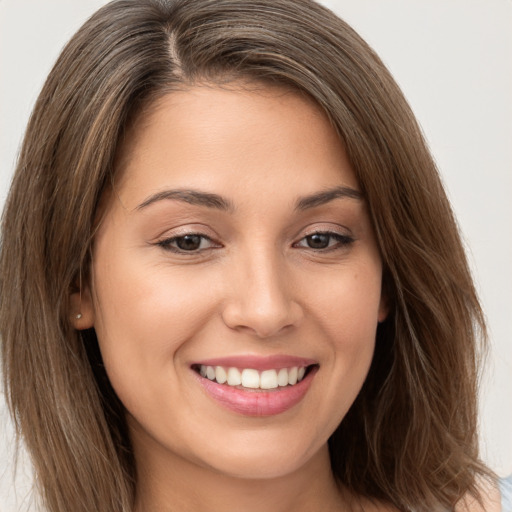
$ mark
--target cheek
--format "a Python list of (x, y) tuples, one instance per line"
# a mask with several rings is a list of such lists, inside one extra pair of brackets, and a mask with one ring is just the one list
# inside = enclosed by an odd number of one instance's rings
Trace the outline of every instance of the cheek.
[(107, 338), (118, 337), (118, 332), (126, 334), (128, 339), (134, 338), (137, 333), (147, 333), (143, 344), (157, 342), (159, 337), (150, 335), (160, 332), (166, 338), (173, 338), (179, 334), (179, 330), (195, 324), (194, 320), (209, 308), (210, 299), (207, 288), (203, 286), (205, 293), (201, 292), (202, 279), (198, 272), (183, 272), (161, 264), (148, 263), (144, 258), (124, 258), (116, 257), (116, 267), (106, 264), (96, 267), (94, 275), (95, 288), (95, 326), (98, 331), (106, 331)]
[[(94, 298), (95, 320), (94, 324), (106, 370), (114, 388), (127, 407), (131, 401), (129, 394), (138, 389), (138, 393), (148, 392), (148, 398), (155, 389), (175, 378), (174, 373), (169, 370), (180, 357), (180, 347), (191, 339), (196, 332), (204, 327), (211, 316), (215, 305), (212, 295), (204, 285), (204, 279), (196, 272), (177, 272), (164, 265), (148, 264), (145, 260), (124, 259), (118, 254), (115, 266), (105, 263), (94, 268)], [(98, 262), (109, 261), (98, 251)]]
[(330, 356), (323, 362), (327, 381), (325, 385), (326, 406), (330, 407), (331, 412), (325, 411), (326, 416), (331, 415), (330, 429), (335, 429), (354, 401), (366, 378), (373, 356), (378, 322), (381, 293), (381, 280), (378, 266), (371, 266), (358, 272), (346, 273), (340, 272), (336, 279), (332, 279), (324, 285), (322, 293), (317, 290), (310, 297), (310, 307), (316, 311), (316, 322), (312, 330), (323, 335), (324, 342), (329, 348)]
[(348, 348), (353, 345), (355, 350), (362, 343), (371, 339), (373, 343), (381, 309), (381, 279), (380, 266), (373, 264), (369, 264), (346, 272), (341, 271), (331, 276), (326, 276), (322, 286), (319, 282), (308, 295), (309, 307), (315, 310), (316, 316), (331, 339)]

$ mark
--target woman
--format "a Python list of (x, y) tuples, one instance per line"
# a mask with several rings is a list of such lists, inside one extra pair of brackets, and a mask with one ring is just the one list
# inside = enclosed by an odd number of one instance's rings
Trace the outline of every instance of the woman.
[(49, 77), (30, 122), (4, 215), (1, 263), (2, 289), (1, 325), (4, 373), (9, 404), (32, 457), (47, 510), (367, 510), (499, 510), (498, 499), (487, 483), (492, 477), (478, 458), (476, 440), (477, 341), (486, 330), (451, 210), (416, 122), (394, 81), (376, 55), (349, 27), (324, 8), (306, 1), (155, 1), (116, 1), (99, 10), (70, 41)]

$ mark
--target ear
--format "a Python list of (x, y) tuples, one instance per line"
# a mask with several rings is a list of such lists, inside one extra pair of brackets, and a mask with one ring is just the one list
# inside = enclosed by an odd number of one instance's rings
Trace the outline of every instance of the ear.
[(388, 273), (385, 269), (383, 272), (381, 286), (381, 294), (378, 311), (378, 322), (379, 324), (385, 321), (389, 315), (393, 302), (393, 296), (391, 284), (391, 280)]
[(75, 329), (80, 330), (88, 329), (94, 326), (94, 310), (91, 291), (89, 286), (82, 283), (82, 288), (74, 288), (70, 294), (69, 303), (70, 307), (69, 309), (71, 316), (71, 323)]
[(389, 313), (389, 305), (387, 297), (383, 293), (380, 300), (378, 312), (378, 323), (381, 323), (385, 321)]
[(384, 322), (387, 318), (389, 314), (390, 308), (390, 303), (389, 296), (388, 287), (385, 280), (383, 282), (381, 290), (381, 294), (378, 311), (378, 323)]

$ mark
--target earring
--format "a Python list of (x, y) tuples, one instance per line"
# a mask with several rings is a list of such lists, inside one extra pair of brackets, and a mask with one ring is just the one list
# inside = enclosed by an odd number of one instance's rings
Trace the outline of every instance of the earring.
[[(81, 268), (80, 266), (79, 275), (79, 285), (80, 307), (81, 309), (82, 301), (82, 275)], [(82, 317), (82, 313), (80, 312), (75, 316), (76, 320), (80, 320)]]

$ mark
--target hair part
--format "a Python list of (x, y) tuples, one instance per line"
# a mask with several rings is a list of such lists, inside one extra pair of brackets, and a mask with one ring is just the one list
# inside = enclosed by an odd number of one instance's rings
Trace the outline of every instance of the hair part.
[(384, 266), (384, 292), (392, 312), (378, 329), (376, 349), (370, 373), (356, 401), (329, 442), (333, 473), (340, 483), (357, 493), (391, 503), (400, 510), (428, 511), (452, 507), (468, 490), (476, 495), (475, 475), (490, 475), (478, 458), (476, 423), (478, 340), (485, 340), (485, 325), (453, 214), (422, 133), (396, 83), (375, 53), (350, 27), (325, 8), (307, 0), (115, 0), (92, 16), (66, 46), (44, 85), (29, 122), (4, 214), (0, 262), (2, 359), (6, 394), (15, 423), (31, 454), (40, 490), (49, 511), (132, 511), (137, 476), (123, 409), (105, 374), (94, 330), (77, 332), (70, 323), (69, 294), (80, 278), (87, 279), (100, 199), (115, 176), (117, 151), (130, 125), (162, 95), (199, 83), (261, 82), (290, 88), (312, 98), (324, 110), (339, 134), (367, 202)]

